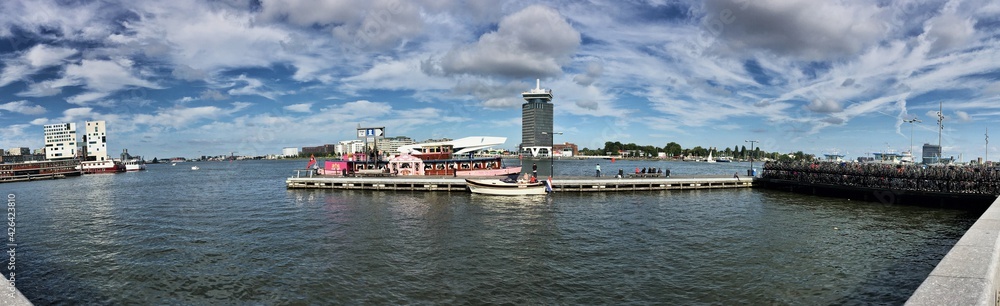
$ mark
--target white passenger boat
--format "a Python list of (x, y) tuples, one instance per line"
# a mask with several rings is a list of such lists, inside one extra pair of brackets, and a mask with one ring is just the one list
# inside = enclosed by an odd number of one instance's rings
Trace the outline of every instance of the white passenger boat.
[(543, 180), (535, 183), (515, 183), (505, 182), (499, 179), (466, 179), (467, 185), (471, 192), (479, 194), (494, 195), (542, 195), (546, 194), (547, 185)]
[(124, 165), (126, 169), (126, 171), (137, 171), (146, 170), (146, 166), (144, 161), (140, 159), (129, 159), (131, 160), (126, 160), (122, 162)]

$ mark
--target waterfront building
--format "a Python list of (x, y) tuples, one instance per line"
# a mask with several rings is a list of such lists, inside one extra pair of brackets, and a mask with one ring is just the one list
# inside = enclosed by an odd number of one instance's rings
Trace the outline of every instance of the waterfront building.
[(48, 160), (71, 159), (77, 156), (77, 131), (75, 123), (60, 123), (58, 124), (52, 124), (44, 125), (45, 149), (45, 158)]
[(553, 150), (554, 156), (570, 157), (578, 155), (578, 146), (575, 144), (567, 142), (562, 143), (564, 144), (553, 144)]
[(106, 130), (106, 123), (103, 119), (96, 121), (85, 121), (85, 132), (83, 138), (87, 159), (89, 161), (103, 161), (108, 160)]
[(16, 147), (9, 150), (8, 151), (8, 155), (30, 155), (31, 153), (29, 148), (27, 147)]
[(334, 149), (334, 153), (339, 156), (343, 156), (344, 154), (348, 154), (360, 152), (364, 152), (364, 141), (355, 139), (356, 140), (347, 140), (338, 142)]
[(833, 162), (843, 162), (844, 160), (845, 155), (841, 154), (824, 154), (824, 161)]
[(932, 164), (940, 162), (941, 153), (942, 153), (940, 145), (934, 145), (925, 143), (922, 148), (922, 158), (924, 164)]
[[(383, 139), (380, 143), (380, 149), (385, 152), (387, 156), (392, 156), (397, 153), (399, 148), (403, 146), (414, 144), (415, 142), (414, 140), (408, 137), (404, 136), (398, 136), (394, 137), (388, 137)], [(381, 149), (383, 145), (381, 143), (384, 143), (385, 149)]]
[(526, 101), (522, 106), (522, 140), (521, 145), (522, 149), (530, 147), (545, 147), (547, 149), (552, 147), (553, 117), (553, 105), (551, 102), (553, 95), (551, 89), (544, 89), (540, 88), (540, 80), (536, 80), (536, 88), (530, 90), (522, 93), (522, 97)]
[(318, 155), (327, 155), (335, 153), (336, 145), (330, 144), (324, 144), (326, 145), (311, 147), (302, 147), (301, 152), (305, 154)]
[(293, 157), (298, 156), (299, 152), (299, 148), (293, 147), (286, 147), (282, 149), (282, 156), (287, 157)]
[(2, 149), (0, 149), (0, 156), (4, 156), (5, 154), (4, 155), (4, 150)]

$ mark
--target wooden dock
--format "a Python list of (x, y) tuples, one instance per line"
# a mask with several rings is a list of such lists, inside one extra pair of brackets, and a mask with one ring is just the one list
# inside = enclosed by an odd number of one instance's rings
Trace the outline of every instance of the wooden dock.
[[(752, 180), (748, 178), (716, 177), (707, 177), (638, 178), (604, 178), (570, 177), (553, 179), (553, 187), (556, 192), (600, 192), (633, 191), (681, 190), (732, 188), (746, 188), (754, 186)], [(468, 191), (464, 178), (445, 177), (441, 176), (424, 177), (291, 177), (286, 180), (286, 188), (291, 189), (323, 189), (368, 190), (419, 191)]]

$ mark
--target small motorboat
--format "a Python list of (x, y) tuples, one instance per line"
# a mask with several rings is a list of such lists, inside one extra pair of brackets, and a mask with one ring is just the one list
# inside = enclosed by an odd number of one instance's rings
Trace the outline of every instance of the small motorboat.
[(544, 195), (547, 191), (547, 183), (543, 181), (532, 183), (512, 182), (508, 182), (498, 179), (466, 179), (467, 185), (472, 193), (491, 195)]
[(191, 170), (198, 170), (201, 169), (197, 166), (193, 166), (192, 165)]

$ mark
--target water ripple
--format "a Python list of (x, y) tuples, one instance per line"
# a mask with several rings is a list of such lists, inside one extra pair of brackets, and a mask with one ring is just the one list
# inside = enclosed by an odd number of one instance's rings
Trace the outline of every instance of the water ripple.
[[(283, 179), (299, 162), (200, 163), (201, 171), (154, 164), (145, 172), (2, 185), (18, 193), (23, 255), (19, 258), (19, 288), (37, 304), (751, 304), (898, 304), (905, 300), (977, 216), (964, 212), (860, 203), (762, 190), (719, 190), (618, 193), (610, 194), (561, 193), (547, 197), (489, 197), (460, 192), (374, 192), (284, 189)], [(700, 173), (713, 170), (666, 163), (663, 167), (682, 172)], [(589, 162), (577, 165), (579, 171), (590, 171)]]

